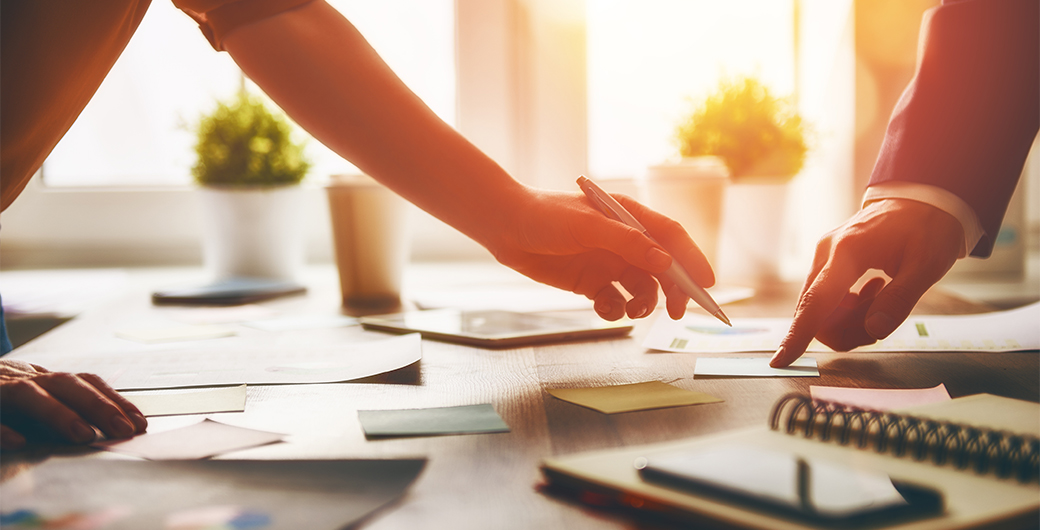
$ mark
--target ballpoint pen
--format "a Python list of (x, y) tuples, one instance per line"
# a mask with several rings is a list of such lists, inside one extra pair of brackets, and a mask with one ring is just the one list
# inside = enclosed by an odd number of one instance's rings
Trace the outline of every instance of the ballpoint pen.
[[(616, 220), (640, 231), (656, 243), (657, 242), (641, 223), (617, 201), (591, 180), (583, 175), (577, 179), (577, 184), (597, 209), (609, 218)], [(719, 306), (703, 288), (696, 284), (685, 269), (674, 258), (670, 267), (665, 274), (688, 296), (709, 313), (717, 318), (728, 326), (732, 326), (728, 318)]]

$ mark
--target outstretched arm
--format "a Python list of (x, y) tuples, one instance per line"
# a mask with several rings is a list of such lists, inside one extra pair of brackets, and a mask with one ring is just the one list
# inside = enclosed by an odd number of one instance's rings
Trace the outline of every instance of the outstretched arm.
[[(653, 276), (665, 272), (674, 256), (705, 286), (715, 282), (707, 261), (679, 225), (626, 198), (626, 205), (662, 243), (663, 248), (633, 229), (606, 218), (588, 204), (579, 192), (565, 193), (533, 189), (516, 182), (503, 169), (435, 115), (384, 63), (359, 32), (333, 8), (321, 0), (233, 29), (222, 41), (226, 49), (249, 77), (317, 139), (402, 196), (487, 247), (499, 261), (539, 281), (593, 298), (598, 314), (609, 319), (645, 316), (656, 306), (657, 286)], [(664, 280), (671, 314), (683, 314), (686, 297)], [(635, 297), (627, 303), (613, 284), (616, 280)]]

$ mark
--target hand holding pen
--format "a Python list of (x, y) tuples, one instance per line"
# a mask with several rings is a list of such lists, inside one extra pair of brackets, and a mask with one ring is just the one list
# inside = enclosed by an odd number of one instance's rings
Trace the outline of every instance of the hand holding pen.
[[(623, 223), (638, 230), (653, 241), (657, 242), (642, 224), (618, 202), (601, 188), (585, 176), (581, 176), (576, 180), (579, 186), (595, 207), (608, 217)], [(665, 274), (684, 294), (692, 299), (700, 306), (727, 325), (731, 325), (729, 320), (722, 310), (706, 291), (691, 278), (687, 270), (677, 261), (673, 258), (670, 268)]]

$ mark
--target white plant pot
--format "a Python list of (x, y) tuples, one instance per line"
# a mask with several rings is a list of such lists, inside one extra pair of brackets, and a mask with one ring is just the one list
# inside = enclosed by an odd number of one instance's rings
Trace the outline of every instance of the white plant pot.
[(780, 265), (782, 254), (788, 187), (786, 182), (767, 180), (734, 183), (727, 187), (723, 210), (722, 230), (719, 245), (719, 262), (715, 272), (722, 281), (763, 286), (781, 279)]
[(702, 157), (685, 158), (676, 162), (648, 167), (640, 183), (642, 189), (640, 195), (649, 207), (679, 222), (686, 230), (713, 267), (715, 266), (724, 192), (729, 181), (729, 170), (720, 158)]
[(233, 189), (227, 188), (205, 187), (199, 188), (203, 233), (202, 238), (204, 262), (207, 270), (215, 280), (244, 276), (285, 280), (294, 280), (303, 266), (305, 248), (302, 233), (302, 189), (296, 185), (270, 188)]

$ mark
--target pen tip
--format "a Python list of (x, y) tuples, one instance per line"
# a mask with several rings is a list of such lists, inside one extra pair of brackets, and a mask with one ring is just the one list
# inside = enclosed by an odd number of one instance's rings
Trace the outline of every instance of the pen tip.
[(730, 321), (727, 316), (723, 313), (721, 309), (715, 313), (714, 312), (714, 316), (727, 325), (727, 326), (732, 327), (732, 325)]

